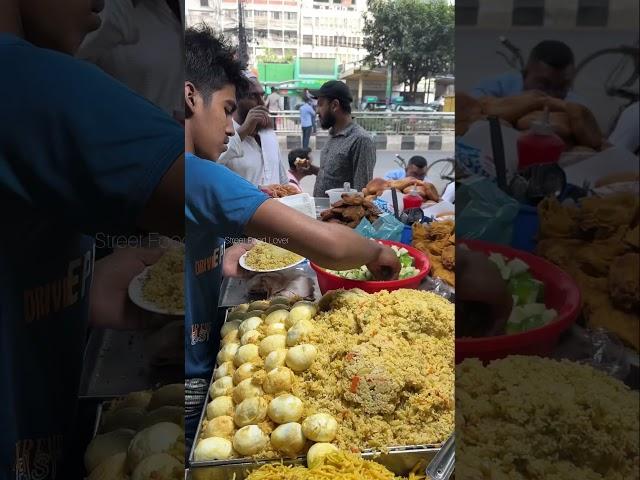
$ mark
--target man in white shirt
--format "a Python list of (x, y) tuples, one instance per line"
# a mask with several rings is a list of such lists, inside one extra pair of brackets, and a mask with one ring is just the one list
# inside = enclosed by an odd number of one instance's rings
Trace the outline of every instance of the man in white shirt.
[(107, 73), (120, 81), (164, 110), (178, 120), (184, 119), (184, 71), (180, 66), (184, 62), (183, 32), (184, 0), (108, 0), (101, 15), (102, 23), (98, 30), (86, 36), (77, 53), (78, 57), (94, 63)]
[(263, 100), (264, 92), (262, 87), (255, 77), (251, 77), (251, 88), (245, 92), (238, 92), (237, 110), (233, 113), (233, 121), (236, 134), (229, 139), (228, 149), (219, 158), (218, 163), (226, 166), (233, 171), (255, 185), (288, 184), (287, 170), (281, 155), (277, 135), (272, 128), (273, 120), (269, 115), (269, 111), (265, 108)]
[(639, 102), (635, 102), (625, 109), (620, 116), (614, 130), (609, 137), (609, 142), (615, 146), (625, 149), (635, 154), (638, 154), (640, 140), (639, 113)]

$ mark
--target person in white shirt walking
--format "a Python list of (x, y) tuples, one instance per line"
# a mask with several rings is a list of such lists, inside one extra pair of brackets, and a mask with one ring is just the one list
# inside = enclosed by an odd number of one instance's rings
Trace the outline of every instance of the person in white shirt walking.
[[(281, 112), (284, 108), (284, 98), (280, 95), (278, 90), (274, 87), (272, 87), (271, 92), (265, 99), (265, 103), (267, 108), (269, 112), (274, 113)], [(274, 124), (274, 129), (278, 129), (277, 128), (278, 119), (276, 117), (276, 121)]]
[(233, 121), (236, 134), (229, 139), (228, 149), (219, 158), (218, 163), (224, 165), (255, 185), (288, 184), (286, 165), (281, 157), (278, 139), (275, 132), (272, 128), (273, 120), (263, 102), (264, 90), (255, 77), (251, 77), (251, 86), (247, 92), (238, 92), (237, 99), (237, 109), (233, 115)]

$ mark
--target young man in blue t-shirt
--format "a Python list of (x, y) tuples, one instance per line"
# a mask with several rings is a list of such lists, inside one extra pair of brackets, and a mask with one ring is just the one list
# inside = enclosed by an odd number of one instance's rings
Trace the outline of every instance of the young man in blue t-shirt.
[(184, 130), (166, 114), (96, 68), (71, 56), (86, 34), (99, 26), (99, 3), (82, 0), (6, 0), (0, 3), (0, 203), (3, 215), (0, 252), (0, 480), (36, 478), (46, 480), (78, 478), (63, 467), (72, 442), (86, 330), (89, 319), (103, 326), (130, 328), (137, 324), (139, 311), (131, 309), (126, 295), (130, 279), (158, 257), (155, 252), (123, 250), (94, 264), (94, 234), (119, 234), (137, 229), (179, 235), (184, 227)]
[(215, 36), (208, 27), (187, 30), (185, 37), (186, 61), (185, 97), (186, 111), (185, 133), (186, 189), (185, 205), (186, 223), (185, 295), (186, 299), (185, 342), (186, 431), (188, 442), (192, 441), (214, 365), (222, 319), (217, 319), (218, 298), (222, 275), (238, 275), (238, 258), (246, 249), (240, 242), (224, 252), (224, 239), (234, 240), (245, 235), (269, 239), (327, 268), (338, 269), (354, 268), (366, 264), (377, 278), (397, 277), (400, 266), (393, 250), (360, 236), (345, 226), (319, 222), (269, 198), (257, 188), (226, 168), (214, 162), (224, 150), (228, 137), (233, 135), (232, 114), (236, 105), (236, 88), (246, 88), (246, 79), (242, 73), (242, 66), (234, 57), (234, 52)]

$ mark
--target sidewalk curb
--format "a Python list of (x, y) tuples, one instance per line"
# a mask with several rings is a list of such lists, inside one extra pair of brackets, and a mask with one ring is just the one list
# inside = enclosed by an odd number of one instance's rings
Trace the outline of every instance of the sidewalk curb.
[[(455, 143), (454, 133), (441, 135), (390, 135), (380, 134), (374, 136), (377, 151), (392, 150), (441, 151), (453, 151)], [(297, 148), (301, 148), (301, 136), (292, 134), (278, 134), (279, 149), (288, 151)], [(328, 138), (328, 135), (313, 135), (310, 139), (309, 146), (312, 150), (321, 150), (324, 146)]]

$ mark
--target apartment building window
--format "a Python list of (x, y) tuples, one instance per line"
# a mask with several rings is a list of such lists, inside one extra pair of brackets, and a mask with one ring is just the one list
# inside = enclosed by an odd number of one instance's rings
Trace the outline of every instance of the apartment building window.
[(209, 7), (209, 0), (200, 0), (200, 5), (203, 7)]
[(298, 36), (296, 31), (287, 30), (286, 32), (285, 30), (285, 38), (288, 40), (296, 40)]
[(303, 35), (303, 45), (313, 45), (313, 36), (311, 35)]
[(608, 22), (609, 8), (609, 0), (578, 0), (578, 6), (576, 20), (576, 25), (582, 27), (595, 27), (606, 26)]
[(469, 26), (476, 25), (478, 20), (479, 0), (458, 0), (455, 5), (455, 23), (459, 26)]
[(277, 20), (279, 20), (281, 17), (281, 12), (277, 11), (272, 11), (271, 14), (272, 19)]
[(262, 39), (266, 39), (268, 35), (268, 34), (267, 30), (262, 29), (258, 29), (254, 32), (256, 32), (256, 38)]
[(283, 38), (282, 31), (278, 30), (269, 30), (269, 36), (272, 40), (281, 41), (282, 41)]
[(512, 15), (512, 25), (517, 26), (541, 26), (544, 24), (545, 4), (544, 0), (514, 0)]
[(295, 12), (285, 12), (286, 20), (295, 21), (297, 21), (297, 13)]
[(255, 13), (255, 17), (262, 18), (266, 18), (268, 12), (266, 11), (260, 10), (256, 10)]

